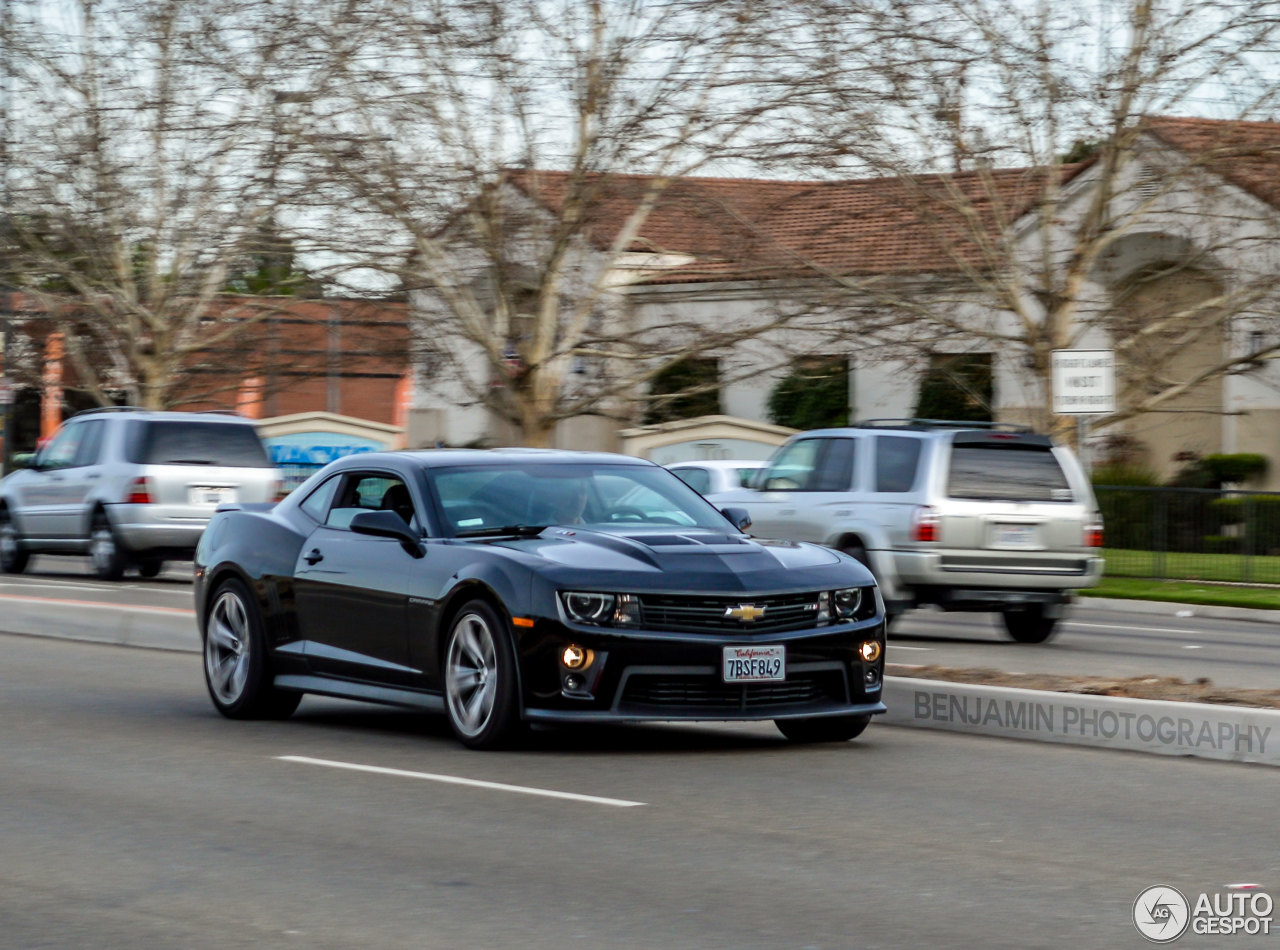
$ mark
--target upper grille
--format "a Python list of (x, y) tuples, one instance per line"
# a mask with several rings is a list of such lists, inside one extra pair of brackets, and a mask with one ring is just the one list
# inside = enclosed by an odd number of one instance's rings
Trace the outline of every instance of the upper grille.
[[(820, 598), (817, 591), (769, 596), (713, 597), (690, 595), (639, 594), (642, 613), (642, 623), (647, 629), (677, 631), (770, 632), (805, 629), (815, 625)], [(746, 621), (726, 615), (726, 611), (746, 606), (764, 610), (756, 620)]]

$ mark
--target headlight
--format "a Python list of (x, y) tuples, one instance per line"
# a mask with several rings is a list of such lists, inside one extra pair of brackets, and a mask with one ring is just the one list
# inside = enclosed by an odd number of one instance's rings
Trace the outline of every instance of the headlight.
[(862, 601), (862, 588), (848, 588), (839, 590), (833, 591), (833, 600), (836, 616), (841, 619), (850, 619), (856, 616)]
[(640, 607), (638, 599), (634, 595), (624, 594), (619, 595), (594, 592), (561, 592), (561, 600), (568, 618), (577, 623), (600, 626), (631, 626), (640, 623)]

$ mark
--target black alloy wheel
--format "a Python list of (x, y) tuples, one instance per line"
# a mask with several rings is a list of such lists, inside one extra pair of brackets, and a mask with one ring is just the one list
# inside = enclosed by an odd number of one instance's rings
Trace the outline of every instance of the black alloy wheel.
[(231, 719), (284, 719), (292, 714), (301, 701), (302, 693), (275, 689), (266, 652), (261, 613), (249, 590), (240, 580), (233, 578), (221, 582), (211, 601), (203, 632), (203, 647), (205, 678), (211, 700), (220, 713)]

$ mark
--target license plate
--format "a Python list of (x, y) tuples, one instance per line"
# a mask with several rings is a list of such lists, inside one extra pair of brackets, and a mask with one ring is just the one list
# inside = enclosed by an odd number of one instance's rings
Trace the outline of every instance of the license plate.
[(190, 486), (189, 491), (189, 500), (190, 504), (215, 505), (235, 501), (235, 489), (228, 487), (200, 486)]
[(998, 547), (1027, 548), (1036, 546), (1036, 526), (1028, 524), (995, 524), (993, 535), (993, 544)]
[(778, 681), (785, 681), (785, 646), (725, 647), (723, 651), (723, 681), (727, 683), (744, 683)]

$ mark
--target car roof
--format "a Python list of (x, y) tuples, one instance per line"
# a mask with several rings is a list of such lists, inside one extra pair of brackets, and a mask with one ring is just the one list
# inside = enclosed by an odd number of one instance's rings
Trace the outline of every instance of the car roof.
[(611, 453), (522, 448), (499, 448), (495, 449), (435, 449), (365, 453), (348, 456), (339, 461), (358, 466), (380, 458), (395, 458), (413, 462), (427, 468), (459, 467), (472, 465), (499, 466), (518, 468), (536, 465), (573, 463), (577, 464), (654, 466), (652, 462), (632, 456)]
[(102, 416), (118, 417), (148, 421), (195, 421), (253, 425), (257, 421), (230, 411), (197, 411), (155, 410), (124, 406), (118, 407), (112, 406), (84, 410), (76, 413), (70, 418), (79, 419)]

